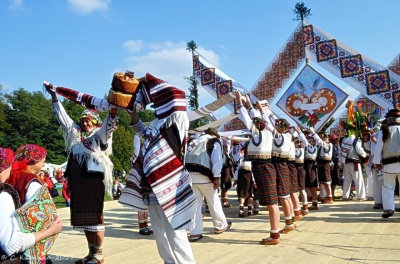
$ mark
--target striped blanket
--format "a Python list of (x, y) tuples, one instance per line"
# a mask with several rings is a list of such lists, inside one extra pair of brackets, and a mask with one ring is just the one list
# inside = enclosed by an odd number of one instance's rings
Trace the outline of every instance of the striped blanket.
[(154, 139), (151, 145), (149, 145), (143, 162), (144, 174), (147, 175), (147, 179), (150, 184), (157, 199), (164, 211), (167, 218), (174, 229), (184, 229), (190, 226), (196, 210), (196, 199), (190, 184), (192, 182), (188, 172), (183, 166), (181, 161), (176, 155), (165, 138), (161, 134), (156, 138)]
[[(95, 109), (102, 112), (109, 110), (112, 108), (116, 108), (116, 106), (112, 104), (108, 103), (108, 101), (88, 94), (82, 93), (78, 91), (69, 88), (58, 86), (52, 86), (51, 90), (55, 92), (57, 94), (68, 99), (89, 109)], [(48, 85), (47, 81), (43, 84)]]
[(142, 192), (140, 184), (142, 180), (143, 174), (143, 157), (139, 156), (137, 159), (132, 162), (131, 168), (128, 175), (126, 186), (122, 191), (122, 193), (119, 199), (119, 203), (125, 206), (130, 207), (135, 210), (144, 211), (148, 209), (147, 205), (143, 204)]
[[(150, 74), (146, 74), (145, 94), (154, 105), (157, 119), (152, 121), (150, 125), (146, 130), (146, 135), (143, 135), (143, 128), (140, 121), (132, 127), (136, 133), (145, 137), (145, 145), (143, 161), (143, 165), (136, 168), (130, 175), (129, 191), (127, 191), (125, 197), (121, 199), (121, 203), (128, 201), (135, 210), (142, 206), (139, 201), (141, 188), (148, 183), (152, 190), (172, 227), (175, 229), (187, 229), (192, 225), (196, 209), (196, 198), (191, 186), (191, 179), (183, 164), (185, 145), (189, 123), (186, 112), (186, 106), (185, 93), (181, 90)], [(138, 168), (143, 167), (143, 175), (140, 175)], [(146, 177), (144, 184), (141, 177)]]

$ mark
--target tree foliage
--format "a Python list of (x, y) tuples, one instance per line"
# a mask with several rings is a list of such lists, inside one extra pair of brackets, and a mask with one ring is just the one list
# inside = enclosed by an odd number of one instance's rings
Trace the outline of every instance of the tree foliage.
[[(199, 97), (196, 77), (194, 71), (190, 77), (184, 77), (184, 78), (189, 84), (189, 95), (187, 95), (188, 103), (188, 108), (193, 111), (199, 108)], [(190, 129), (194, 129), (203, 125), (207, 123), (208, 119), (206, 118), (202, 118), (190, 122)], [(187, 50), (193, 53), (197, 48), (197, 44), (192, 40), (188, 42), (187, 43)]]
[(293, 11), (296, 16), (295, 21), (302, 21), (306, 18), (310, 17), (312, 15), (311, 13), (311, 9), (307, 8), (303, 1), (299, 3), (296, 3), (295, 8)]

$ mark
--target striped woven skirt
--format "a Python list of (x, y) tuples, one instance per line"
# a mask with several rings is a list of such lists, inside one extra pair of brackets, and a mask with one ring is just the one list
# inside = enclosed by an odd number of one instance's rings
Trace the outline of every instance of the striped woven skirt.
[(304, 164), (295, 164), (297, 170), (298, 182), (298, 186), (299, 190), (303, 190), (307, 187), (306, 186), (305, 182), (306, 172), (304, 168)]
[(275, 168), (273, 164), (269, 162), (258, 162), (252, 161), (252, 170), (253, 174), (257, 187), (257, 192), (260, 203), (260, 205), (270, 205), (278, 203), (277, 184), (277, 180)]
[(253, 183), (251, 171), (245, 170), (239, 170), (237, 186), (237, 194), (239, 198), (249, 198), (253, 197)]
[[(70, 208), (71, 216), (71, 225), (75, 227), (82, 226), (94, 226), (87, 229), (87, 230), (94, 231), (104, 230), (104, 224), (103, 211), (105, 191), (105, 187), (100, 173), (91, 173), (85, 172), (85, 166), (81, 167), (77, 161), (73, 160), (70, 165), (70, 174), (68, 176), (68, 182), (71, 194), (71, 204)], [(100, 228), (96, 228), (95, 226), (103, 226)], [(87, 228), (80, 228), (83, 229)]]
[(295, 162), (290, 162), (286, 165), (288, 165), (290, 178), (290, 193), (294, 193), (298, 192), (298, 180), (297, 169), (294, 163)]
[(286, 161), (274, 161), (273, 159), (272, 163), (274, 164), (276, 172), (277, 178), (277, 192), (279, 197), (285, 197), (289, 195), (290, 195), (291, 188), (290, 177), (289, 173), (290, 173), (288, 165), (287, 165)]
[(314, 188), (318, 187), (317, 177), (316, 170), (315, 161), (305, 161), (304, 166), (304, 168), (306, 172), (306, 179), (305, 177), (306, 188)]
[(331, 174), (330, 166), (330, 162), (328, 161), (318, 161), (317, 168), (318, 177), (318, 181), (321, 183), (327, 183), (332, 181)]

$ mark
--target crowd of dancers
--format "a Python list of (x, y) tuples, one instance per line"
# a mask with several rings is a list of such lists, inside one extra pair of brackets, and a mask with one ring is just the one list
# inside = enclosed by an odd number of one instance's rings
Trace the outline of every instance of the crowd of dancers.
[[(140, 233), (144, 235), (154, 234), (159, 255), (165, 263), (196, 263), (190, 243), (202, 239), (204, 230), (202, 209), (204, 200), (211, 216), (215, 235), (231, 230), (232, 222), (227, 220), (223, 208), (230, 207), (228, 192), (232, 187), (236, 187), (238, 206), (237, 216), (241, 218), (258, 214), (262, 205), (268, 209), (268, 235), (257, 242), (262, 245), (278, 245), (282, 235), (294, 230), (298, 221), (322, 204), (333, 204), (336, 199), (349, 200), (353, 198), (352, 183), (355, 189), (355, 198), (359, 201), (374, 200), (374, 209), (383, 209), (382, 218), (390, 218), (395, 213), (394, 191), (400, 171), (400, 111), (392, 108), (374, 128), (363, 127), (360, 131), (351, 126), (347, 127), (347, 137), (339, 138), (335, 135), (317, 134), (312, 127), (303, 130), (274, 115), (268, 104), (252, 103), (249, 97), (236, 92), (236, 103), (240, 119), (251, 134), (247, 138), (221, 137), (217, 129), (209, 128), (199, 135), (188, 135), (189, 123), (184, 92), (149, 74), (142, 78), (132, 109), (128, 109), (131, 119), (131, 126), (136, 135), (134, 139), (134, 150), (126, 185), (118, 199), (120, 203), (138, 212)], [(48, 83), (44, 85), (52, 98), (54, 112), (63, 130), (69, 157), (65, 175), (68, 179), (68, 191), (70, 195), (71, 224), (75, 229), (84, 231), (88, 246), (89, 254), (75, 262), (79, 264), (104, 263), (103, 251), (104, 231), (103, 205), (105, 192), (113, 196), (112, 165), (109, 158), (112, 135), (118, 124), (118, 113), (116, 108), (112, 108), (102, 124), (97, 114), (89, 109), (82, 112), (79, 124), (75, 124), (59, 102), (52, 85)], [(8, 260), (17, 258), (24, 262), (28, 256), (29, 248), (38, 248), (31, 252), (30, 258), (39, 258), (41, 262), (52, 262), (46, 256), (61, 227), (54, 205), (37, 177), (46, 157), (46, 149), (29, 143), (18, 150), (15, 158), (12, 150), (0, 147), (0, 198), (1, 214), (8, 216), (0, 219), (0, 240), (2, 259)], [(24, 213), (16, 214), (20, 208), (31, 208), (45, 200), (50, 222), (35, 231), (28, 232), (21, 222)], [(152, 103), (157, 117), (146, 127), (137, 114)], [(342, 197), (335, 196), (336, 187), (342, 183), (343, 189)], [(37, 243), (45, 241), (49, 247), (41, 248)], [(284, 217), (284, 226), (281, 226), (281, 210)], [(150, 218), (152, 230), (147, 226)]]

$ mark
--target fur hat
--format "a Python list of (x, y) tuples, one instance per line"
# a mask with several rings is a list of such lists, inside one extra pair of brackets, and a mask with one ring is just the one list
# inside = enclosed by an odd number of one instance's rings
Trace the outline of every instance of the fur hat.
[(210, 127), (208, 128), (203, 132), (206, 134), (212, 135), (218, 137), (216, 138), (220, 138), (220, 135), (219, 135), (217, 130), (214, 128)]

